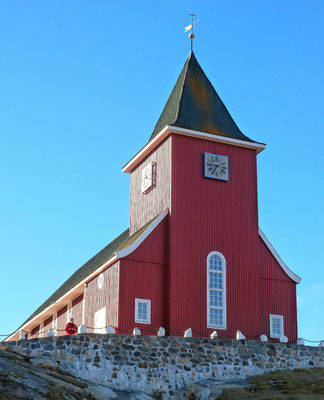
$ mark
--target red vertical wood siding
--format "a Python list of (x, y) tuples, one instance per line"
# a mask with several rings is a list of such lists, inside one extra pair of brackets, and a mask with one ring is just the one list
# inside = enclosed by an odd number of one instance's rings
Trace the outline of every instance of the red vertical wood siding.
[(261, 278), (281, 280), (289, 282), (293, 282), (282, 269), (270, 251), (261, 238), (260, 239), (260, 246), (261, 274)]
[(103, 286), (100, 290), (98, 284), (98, 276), (91, 280), (85, 290), (85, 300), (84, 304), (85, 308), (85, 325), (89, 327), (88, 331), (93, 333), (94, 323), (94, 313), (106, 306), (106, 325), (117, 326), (118, 324), (118, 308), (119, 286), (119, 262), (117, 262), (104, 271), (103, 270), (104, 281)]
[(53, 317), (51, 316), (44, 321), (43, 333), (44, 331), (43, 337), (46, 337), (47, 336), (47, 332), (52, 329), (52, 325)]
[[(170, 293), (169, 314), (170, 330), (175, 332), (182, 331), (190, 327), (204, 335), (209, 335), (213, 329), (207, 329), (207, 256), (212, 251), (219, 251), (225, 256), (227, 269), (227, 331), (218, 331), (219, 335), (228, 335), (238, 329), (251, 338), (260, 332), (260, 288), (258, 223), (256, 154), (254, 150), (177, 135), (172, 135), (172, 175), (170, 233), (170, 272), (168, 284)], [(229, 156), (229, 182), (204, 178), (204, 152)]]
[[(131, 333), (134, 327), (138, 327), (142, 330), (142, 334), (156, 335), (160, 326), (165, 327), (165, 307), (164, 303), (165, 297), (165, 266), (161, 264), (149, 263), (137, 261), (130, 261), (126, 260), (121, 262), (121, 273), (122, 289), (120, 294), (119, 307), (119, 321), (118, 328), (120, 333)], [(135, 298), (151, 300), (151, 324), (147, 324), (135, 323)]]
[(289, 341), (295, 341), (297, 338), (297, 319), (296, 296), (296, 283), (289, 278), (277, 262), (261, 238), (260, 237), (261, 281), (262, 305), (262, 332), (268, 336), (270, 336), (270, 314), (281, 315), (284, 317), (284, 333), (288, 338)]
[(72, 314), (74, 321), (74, 322), (78, 327), (82, 322), (82, 317), (83, 299), (83, 294), (82, 294), (72, 301)]
[(262, 333), (263, 333), (270, 337), (270, 320), (269, 318), (270, 314), (280, 315), (284, 315), (284, 335), (288, 337), (289, 342), (294, 342), (297, 338), (297, 318), (296, 295), (296, 286), (293, 282), (265, 279), (261, 279), (262, 303)]
[(65, 327), (67, 323), (67, 306), (65, 306), (57, 312), (57, 330), (56, 335), (58, 336), (62, 336), (66, 334), (65, 331)]
[[(146, 159), (132, 171), (130, 183), (130, 236), (170, 205), (171, 159), (171, 142), (170, 138), (168, 138), (158, 146), (147, 159)], [(141, 191), (142, 169), (148, 165), (152, 161), (157, 163), (157, 170), (156, 187), (147, 194), (142, 194)]]
[(134, 260), (143, 262), (161, 264), (165, 265), (168, 261), (167, 253), (168, 243), (168, 216), (166, 216), (148, 237), (144, 241), (140, 246), (129, 255), (122, 260)]
[(31, 332), (30, 338), (32, 339), (39, 338), (40, 325), (39, 325), (35, 327), (34, 327)]
[[(157, 334), (157, 331), (160, 326), (166, 327), (165, 303), (166, 297), (166, 289), (165, 284), (168, 253), (168, 217), (165, 217), (155, 229), (134, 252), (120, 261), (120, 289), (119, 312), (119, 322), (118, 327), (121, 333), (131, 333), (135, 325), (141, 329), (143, 334)], [(151, 324), (145, 324), (135, 323), (135, 298), (151, 300)]]

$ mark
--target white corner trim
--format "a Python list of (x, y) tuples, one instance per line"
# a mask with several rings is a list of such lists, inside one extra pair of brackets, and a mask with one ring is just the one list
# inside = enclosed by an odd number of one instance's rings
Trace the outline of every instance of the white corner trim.
[(136, 155), (122, 168), (122, 172), (130, 173), (133, 168), (140, 162), (163, 140), (171, 133), (183, 135), (192, 137), (201, 138), (211, 141), (234, 145), (247, 148), (254, 149), (259, 153), (266, 148), (266, 145), (264, 144), (231, 138), (224, 136), (211, 134), (199, 131), (166, 125), (153, 140), (146, 144), (142, 150)]
[(301, 278), (290, 270), (289, 268), (284, 262), (276, 251), (260, 228), (259, 229), (259, 234), (261, 238), (272, 254), (282, 269), (286, 274), (291, 279), (298, 284), (301, 282)]
[(143, 241), (147, 238), (160, 223), (168, 214), (168, 208), (166, 208), (151, 224), (131, 245), (126, 248), (116, 252), (115, 254), (118, 259), (124, 258), (130, 254), (140, 246)]

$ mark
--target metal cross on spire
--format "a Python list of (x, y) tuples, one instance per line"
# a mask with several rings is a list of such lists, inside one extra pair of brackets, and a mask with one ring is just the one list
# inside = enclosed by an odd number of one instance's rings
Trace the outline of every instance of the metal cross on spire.
[(191, 51), (193, 51), (193, 40), (195, 36), (193, 32), (193, 25), (198, 22), (199, 22), (199, 20), (195, 21), (193, 21), (193, 19), (195, 16), (196, 15), (192, 13), (188, 14), (191, 16), (191, 24), (189, 26), (185, 27), (185, 32), (186, 32), (190, 30), (189, 38), (191, 39)]

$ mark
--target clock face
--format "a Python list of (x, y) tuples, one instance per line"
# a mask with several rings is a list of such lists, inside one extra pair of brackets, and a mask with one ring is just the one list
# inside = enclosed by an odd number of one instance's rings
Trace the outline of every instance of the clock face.
[(218, 179), (228, 181), (229, 177), (228, 176), (228, 157), (226, 156), (209, 153), (205, 153), (204, 166), (205, 177), (216, 179)]
[(156, 164), (152, 162), (150, 162), (147, 166), (143, 168), (142, 173), (142, 178), (141, 187), (142, 193), (148, 193), (155, 185), (155, 178), (154, 180), (155, 175), (154, 172), (154, 168)]

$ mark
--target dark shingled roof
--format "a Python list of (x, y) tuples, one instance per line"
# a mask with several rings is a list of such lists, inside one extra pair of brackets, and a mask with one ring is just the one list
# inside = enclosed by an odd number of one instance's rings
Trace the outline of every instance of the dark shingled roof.
[(150, 141), (167, 125), (195, 130), (217, 135), (253, 142), (253, 141), (242, 133), (234, 121), (220, 98), (209, 80), (200, 66), (193, 52), (190, 52), (189, 56), (173, 89), (149, 140)]
[(133, 235), (129, 236), (129, 229), (126, 230), (82, 266), (53, 293), (25, 322), (21, 326), (25, 325), (29, 321), (47, 308), (83, 280), (111, 258), (119, 250), (125, 249), (138, 239), (141, 235), (152, 223), (157, 218), (155, 217)]

